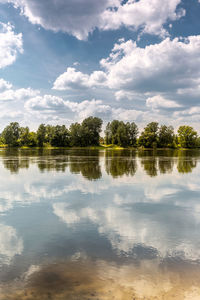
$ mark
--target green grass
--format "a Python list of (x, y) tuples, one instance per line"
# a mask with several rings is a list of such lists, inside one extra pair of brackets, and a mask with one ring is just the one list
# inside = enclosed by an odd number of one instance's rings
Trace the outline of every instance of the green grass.
[[(105, 144), (101, 144), (98, 146), (93, 146), (81, 147), (75, 146), (77, 147), (57, 147), (47, 144), (42, 147), (37, 147), (39, 146), (33, 147), (26, 146), (16, 147), (10, 147), (10, 148), (29, 149), (84, 149), (99, 150), (103, 150), (107, 149), (112, 150), (121, 150), (125, 149), (136, 150), (153, 150), (153, 148), (135, 147), (129, 147), (131, 146), (126, 147), (122, 147), (117, 145), (111, 144), (107, 145)], [(198, 148), (184, 148), (179, 147), (175, 148), (155, 148), (155, 150), (167, 150), (171, 149), (178, 150), (187, 150), (200, 149)], [(0, 148), (9, 148), (8, 145), (4, 144), (0, 144)]]

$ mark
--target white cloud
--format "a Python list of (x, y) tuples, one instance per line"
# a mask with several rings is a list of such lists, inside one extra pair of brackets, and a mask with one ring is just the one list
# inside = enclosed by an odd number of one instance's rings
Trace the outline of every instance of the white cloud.
[(21, 10), (21, 13), (27, 17), (31, 23), (40, 25), (46, 29), (49, 29), (55, 32), (62, 31), (73, 35), (79, 39), (86, 39), (89, 33), (93, 31), (100, 24), (101, 20), (101, 15), (108, 7), (112, 6), (119, 5), (120, 0), (103, 0), (99, 1), (89, 0), (67, 0), (69, 1), (61, 0), (45, 0), (41, 1), (37, 0), (0, 0), (0, 2), (7, 2), (12, 3), (17, 8), (18, 6)]
[(192, 87), (184, 87), (180, 88), (177, 90), (177, 94), (181, 96), (182, 98), (182, 96), (189, 97), (199, 98), (200, 94), (200, 78), (198, 78), (195, 80), (194, 78), (193, 83), (191, 86)]
[(35, 114), (39, 114), (38, 118), (45, 115), (52, 119), (55, 115), (58, 119), (67, 114), (70, 114), (73, 121), (75, 120), (80, 121), (90, 116), (96, 116), (100, 117), (104, 119), (117, 119), (125, 121), (133, 121), (142, 120), (143, 118), (148, 119), (148, 115), (145, 111), (130, 109), (125, 109), (121, 107), (117, 108), (113, 108), (112, 106), (104, 104), (103, 100), (98, 100), (94, 99), (90, 100), (86, 100), (79, 102), (64, 100), (59, 97), (51, 95), (45, 95), (43, 96), (39, 95), (26, 101), (24, 106), (26, 110), (30, 113)]
[(138, 117), (140, 120), (140, 121), (142, 120), (146, 113), (142, 111), (138, 110), (130, 109), (117, 108), (112, 110), (112, 115), (113, 119), (116, 119), (121, 120), (126, 122), (127, 121), (137, 121)]
[(176, 112), (174, 112), (174, 116), (178, 117), (179, 115), (179, 117), (184, 116), (182, 117), (186, 116), (190, 117), (194, 115), (200, 115), (200, 107), (198, 106), (195, 106), (191, 107), (191, 108)]
[(8, 82), (1, 78), (0, 79), (0, 90), (1, 92), (5, 90), (10, 89), (12, 88), (12, 84)]
[(168, 38), (157, 44), (149, 45), (144, 48), (140, 48), (132, 41), (123, 42), (115, 45), (109, 57), (101, 60), (101, 65), (107, 70), (107, 84), (110, 88), (120, 90), (131, 90), (143, 92), (160, 92), (175, 91), (180, 88), (193, 87), (200, 76), (200, 57), (199, 53), (200, 43), (200, 36), (191, 36), (185, 39), (177, 38), (171, 40)]
[(127, 121), (144, 122), (152, 121), (156, 116), (151, 112), (146, 111), (137, 109), (128, 109), (121, 107), (113, 107), (110, 105), (104, 104), (103, 100), (98, 100), (94, 99), (90, 100), (84, 100), (80, 102), (71, 101), (65, 100), (63, 98), (51, 95), (43, 95), (45, 96), (38, 95), (38, 96), (31, 98), (24, 103), (25, 110), (32, 114), (36, 115), (39, 119), (41, 118), (51, 120), (60, 120), (64, 118), (69, 114), (72, 122), (74, 122), (74, 120), (81, 121), (85, 118), (92, 116), (97, 116), (105, 120), (118, 119), (127, 122)]
[(142, 0), (138, 1), (130, 0), (123, 5), (120, 5), (117, 10), (107, 10), (103, 13), (102, 17), (103, 21), (102, 27), (105, 31), (105, 29), (117, 29), (121, 26), (126, 26), (136, 30), (142, 27), (144, 33), (154, 34), (163, 36), (168, 35), (166, 31), (163, 27), (167, 20), (176, 20), (185, 15), (185, 10), (180, 10), (176, 12), (177, 5), (181, 3), (181, 0), (170, 0), (166, 1), (154, 0)]
[(151, 108), (154, 109), (158, 109), (162, 108), (165, 109), (174, 108), (178, 108), (182, 106), (180, 105), (174, 101), (163, 98), (161, 95), (157, 95), (152, 97), (147, 98), (146, 102), (146, 106)]
[(25, 108), (29, 110), (34, 110), (38, 111), (45, 110), (56, 110), (63, 109), (65, 105), (63, 99), (55, 96), (49, 95), (46, 95), (42, 96), (37, 96), (33, 98), (32, 98), (25, 103)]
[(1, 113), (1, 119), (10, 120), (10, 121), (12, 120), (16, 121), (16, 119), (18, 119), (22, 120), (24, 116), (23, 112), (18, 110), (19, 111), (14, 110), (16, 111), (10, 110), (6, 110), (2, 112)]
[(115, 97), (117, 101), (124, 100), (124, 99), (133, 100), (134, 98), (134, 93), (128, 91), (120, 90), (115, 93)]
[(0, 68), (3, 68), (7, 66), (12, 64), (16, 60), (18, 53), (23, 53), (23, 48), (22, 35), (21, 33), (17, 34), (15, 34), (14, 29), (14, 27), (9, 24), (1, 23), (0, 21)]
[(167, 33), (163, 26), (168, 20), (173, 21), (182, 17), (186, 13), (182, 8), (177, 11), (177, 7), (181, 2), (181, 0), (153, 0), (141, 0), (139, 1), (129, 0), (125, 3), (121, 0), (103, 0), (99, 1), (89, 0), (56, 0), (45, 0), (41, 1), (37, 0), (0, 0), (1, 4), (8, 2), (21, 9), (21, 13), (27, 17), (31, 23), (40, 25), (46, 29), (52, 30), (56, 32), (61, 30), (62, 31), (73, 35), (79, 39), (86, 39), (89, 33), (93, 32), (95, 28), (99, 28), (101, 30), (114, 30), (119, 29), (122, 25), (134, 30), (142, 28), (143, 32), (153, 34), (164, 36)]
[(78, 71), (77, 72), (75, 68), (68, 67), (66, 72), (65, 72), (58, 77), (54, 83), (53, 89), (60, 90), (66, 90), (71, 88), (72, 89), (89, 87), (88, 83), (89, 79), (89, 75), (83, 73)]
[(93, 99), (92, 101), (85, 100), (81, 102), (65, 101), (62, 98), (50, 95), (46, 95), (42, 96), (39, 96), (32, 98), (25, 103), (25, 109), (26, 109), (31, 112), (35, 112), (33, 111), (39, 112), (56, 113), (64, 114), (67, 112), (75, 113), (76, 117), (80, 120), (92, 115), (96, 115), (107, 114), (111, 112), (111, 110), (110, 106), (106, 105), (104, 105), (102, 101)]
[(0, 101), (17, 100), (27, 100), (27, 99), (35, 96), (40, 93), (39, 92), (38, 90), (34, 90), (30, 88), (24, 89), (26, 88), (23, 88), (19, 89), (15, 89), (17, 90), (9, 89), (8, 89), (2, 92), (0, 92)]
[(100, 100), (96, 100), (94, 99), (90, 101), (87, 100), (83, 101), (80, 103), (73, 103), (68, 101), (66, 104), (67, 107), (71, 108), (74, 112), (78, 113), (78, 117), (81, 119), (83, 119), (92, 115), (94, 116), (95, 115), (107, 114), (111, 112), (111, 110), (110, 106), (103, 104), (104, 103)]
[(76, 70), (75, 68), (69, 67), (66, 72), (65, 72), (58, 77), (55, 81), (53, 87), (53, 89), (57, 90), (80, 89), (90, 88), (92, 87), (104, 85), (106, 80), (106, 75), (104, 72), (100, 71), (94, 71), (91, 75), (85, 74), (81, 72)]
[[(200, 79), (200, 36), (191, 36), (187, 38), (176, 38), (172, 40), (168, 38), (159, 43), (146, 46), (145, 48), (138, 47), (136, 43), (131, 40), (125, 42), (122, 40), (114, 46), (108, 58), (100, 60), (100, 64), (104, 71), (95, 71), (88, 75), (76, 70), (75, 68), (69, 68), (55, 80), (53, 88), (59, 90), (90, 88), (101, 86), (108, 87), (112, 90), (115, 90), (115, 96), (117, 100), (125, 99), (134, 100), (135, 98), (144, 100), (144, 96), (148, 97), (147, 106), (155, 106), (176, 108), (182, 106), (176, 102), (179, 96), (191, 92), (191, 88), (195, 96), (200, 90), (199, 85)], [(168, 99), (161, 94), (170, 93), (174, 95), (173, 101)], [(159, 96), (153, 97), (155, 93), (159, 93)], [(182, 101), (186, 101), (184, 97)]]

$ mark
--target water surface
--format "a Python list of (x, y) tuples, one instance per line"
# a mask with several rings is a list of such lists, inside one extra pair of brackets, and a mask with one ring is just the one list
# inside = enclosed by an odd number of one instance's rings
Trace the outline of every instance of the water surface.
[(182, 299), (200, 299), (200, 150), (195, 150), (160, 150), (156, 151), (102, 150), (25, 150), (1, 149), (0, 155), (0, 300), (75, 299)]

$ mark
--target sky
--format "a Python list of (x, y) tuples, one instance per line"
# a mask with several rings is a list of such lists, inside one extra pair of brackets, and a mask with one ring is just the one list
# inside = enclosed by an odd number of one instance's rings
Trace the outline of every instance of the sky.
[(29, 126), (32, 130), (36, 130), (39, 124), (64, 124), (68, 127), (72, 122), (81, 122), (85, 117), (94, 116), (102, 118), (105, 126), (106, 122), (116, 119), (126, 122), (135, 122), (141, 130), (148, 122), (156, 121), (160, 124), (172, 125), (176, 129), (181, 125), (187, 124), (200, 131), (200, 0), (42, 0), (0, 0), (0, 131), (10, 122), (17, 121), (22, 126)]

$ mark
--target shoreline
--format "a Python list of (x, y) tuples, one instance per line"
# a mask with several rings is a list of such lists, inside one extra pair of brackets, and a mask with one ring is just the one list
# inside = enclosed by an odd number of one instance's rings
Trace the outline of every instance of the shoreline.
[(64, 149), (68, 150), (73, 149), (78, 150), (82, 149), (95, 150), (137, 150), (143, 151), (150, 150), (154, 151), (159, 150), (200, 150), (200, 148), (179, 148), (181, 147), (173, 148), (158, 148), (160, 147), (154, 148), (135, 147), (125, 147), (114, 145), (106, 145), (92, 146), (80, 147), (82, 146), (70, 147), (56, 147), (52, 146), (36, 147), (23, 146), (19, 146), (13, 147), (15, 146), (0, 145), (0, 149), (42, 149)]

